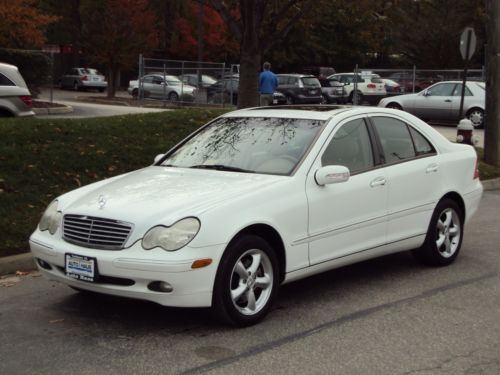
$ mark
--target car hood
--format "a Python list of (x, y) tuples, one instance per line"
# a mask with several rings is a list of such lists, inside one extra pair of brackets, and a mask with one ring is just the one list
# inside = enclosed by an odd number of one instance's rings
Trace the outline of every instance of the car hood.
[(59, 209), (65, 214), (77, 214), (118, 220), (133, 223), (138, 233), (148, 230), (151, 226), (161, 224), (170, 225), (187, 216), (199, 216), (204, 212), (243, 196), (265, 186), (281, 181), (287, 177), (268, 175), (168, 167), (152, 166), (146, 168), (81, 188), (68, 193), (59, 198)]

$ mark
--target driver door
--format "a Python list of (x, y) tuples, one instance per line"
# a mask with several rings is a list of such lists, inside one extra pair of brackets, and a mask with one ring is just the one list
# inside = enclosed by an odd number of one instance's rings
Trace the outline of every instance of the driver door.
[[(306, 186), (309, 214), (309, 231), (310, 264), (312, 265), (343, 257), (354, 253), (366, 251), (370, 249), (384, 244), (386, 236), (386, 211), (387, 193), (386, 178), (384, 168), (378, 168), (371, 144), (368, 127), (363, 117), (346, 121), (335, 129), (314, 163), (307, 178)], [(315, 179), (315, 172), (320, 168), (327, 165), (342, 165), (348, 167), (352, 176), (345, 182), (319, 186)]]

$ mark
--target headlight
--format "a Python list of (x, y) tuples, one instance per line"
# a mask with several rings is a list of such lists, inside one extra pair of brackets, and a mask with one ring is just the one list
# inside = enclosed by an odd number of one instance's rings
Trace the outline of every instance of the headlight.
[(175, 251), (185, 246), (195, 237), (199, 230), (200, 226), (200, 222), (195, 218), (186, 218), (177, 222), (170, 227), (160, 226), (153, 227), (147, 232), (142, 241), (142, 247), (147, 250), (153, 249), (155, 247), (160, 247), (168, 251)]
[(39, 229), (42, 231), (49, 230), (50, 235), (56, 232), (60, 225), (62, 213), (57, 211), (58, 205), (58, 201), (53, 201), (48, 207), (44, 213), (39, 223)]

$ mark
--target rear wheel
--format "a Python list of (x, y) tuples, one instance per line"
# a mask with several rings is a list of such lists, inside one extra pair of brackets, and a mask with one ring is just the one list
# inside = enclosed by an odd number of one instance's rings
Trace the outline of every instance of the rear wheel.
[(220, 263), (215, 283), (212, 307), (217, 317), (231, 324), (241, 326), (247, 326), (257, 323), (267, 314), (276, 295), (279, 280), (277, 259), (275, 253), (269, 244), (263, 238), (253, 235), (247, 235), (238, 238), (229, 245)]
[(294, 100), (290, 95), (286, 95), (286, 104), (290, 105), (294, 104)]
[(455, 201), (448, 199), (444, 199), (438, 203), (432, 216), (424, 243), (422, 247), (413, 251), (414, 256), (420, 261), (426, 264), (434, 266), (444, 266), (452, 263), (458, 255), (461, 247), (463, 236), (463, 212)]
[(172, 102), (177, 102), (179, 99), (179, 97), (177, 93), (173, 92), (171, 92), (168, 96), (168, 100)]
[(483, 127), (484, 116), (484, 112), (482, 109), (478, 108), (473, 108), (467, 113), (466, 117), (471, 121), (474, 128), (479, 128)]

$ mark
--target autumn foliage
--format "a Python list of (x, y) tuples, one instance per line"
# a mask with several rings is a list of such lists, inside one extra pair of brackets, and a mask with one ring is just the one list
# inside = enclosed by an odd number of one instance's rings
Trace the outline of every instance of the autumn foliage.
[(0, 47), (19, 48), (40, 48), (45, 42), (44, 30), (46, 26), (58, 20), (58, 17), (41, 13), (37, 7), (37, 1), (33, 0), (0, 0)]

